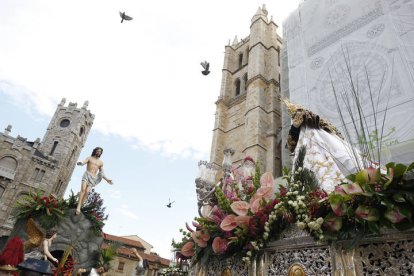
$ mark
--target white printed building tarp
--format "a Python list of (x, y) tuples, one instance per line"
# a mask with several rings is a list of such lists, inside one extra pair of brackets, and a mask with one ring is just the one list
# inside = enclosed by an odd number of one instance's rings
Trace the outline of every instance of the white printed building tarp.
[[(407, 163), (414, 162), (414, 0), (305, 0), (287, 19), (283, 24), (284, 40), (284, 48), (282, 52), (282, 94), (289, 96), (292, 102), (299, 103), (332, 122), (338, 127), (342, 126), (337, 104), (344, 108), (343, 97), (350, 91), (349, 86), (353, 85), (362, 108), (368, 129), (370, 141), (374, 147), (378, 138), (382, 136), (382, 148), (386, 159)], [(343, 108), (343, 117), (348, 128), (353, 130), (351, 117)], [(358, 108), (351, 106), (353, 116)], [(385, 125), (381, 125), (385, 114)]]

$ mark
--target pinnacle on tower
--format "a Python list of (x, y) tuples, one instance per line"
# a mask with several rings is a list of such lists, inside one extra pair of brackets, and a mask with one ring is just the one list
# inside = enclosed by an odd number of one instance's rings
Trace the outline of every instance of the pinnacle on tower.
[(232, 46), (235, 46), (239, 43), (237, 35), (236, 35), (233, 41)]
[(259, 7), (256, 13), (253, 17), (251, 21), (252, 23), (258, 19), (258, 18), (262, 18), (267, 24), (268, 20), (267, 16), (268, 12), (264, 4), (263, 4), (262, 8)]

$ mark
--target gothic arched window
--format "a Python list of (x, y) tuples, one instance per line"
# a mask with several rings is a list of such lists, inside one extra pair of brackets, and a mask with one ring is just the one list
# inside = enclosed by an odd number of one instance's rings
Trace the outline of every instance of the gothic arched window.
[(239, 68), (241, 68), (243, 64), (243, 54), (241, 53), (240, 52), (238, 61), (239, 63)]
[(240, 79), (236, 79), (235, 84), (235, 96), (239, 96), (240, 94), (240, 88), (241, 86)]
[(248, 78), (248, 74), (246, 73), (243, 77), (243, 87), (245, 93), (247, 90), (247, 84)]
[(6, 178), (11, 179), (13, 180), (14, 178), (17, 166), (17, 162), (15, 158), (9, 156), (5, 156), (0, 159), (0, 176), (2, 176)]

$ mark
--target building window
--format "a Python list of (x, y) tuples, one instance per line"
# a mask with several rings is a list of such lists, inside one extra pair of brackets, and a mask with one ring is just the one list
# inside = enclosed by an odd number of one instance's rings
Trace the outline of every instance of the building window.
[(58, 141), (54, 141), (54, 143), (51, 150), (50, 155), (53, 155), (55, 150), (56, 150), (57, 144), (58, 146)]
[(280, 51), (278, 48), (277, 52), (278, 66), (280, 66)]
[(239, 61), (238, 59), (239, 64), (239, 68), (241, 68), (243, 64), (243, 54), (239, 54)]
[(13, 180), (14, 178), (17, 166), (17, 162), (15, 158), (7, 156), (6, 156), (0, 159), (0, 176), (4, 177), (5, 178)]
[(118, 269), (116, 270), (123, 271), (124, 269), (124, 267), (125, 263), (123, 262), (119, 262), (118, 267)]
[(247, 72), (243, 77), (243, 84), (244, 92), (248, 91), (247, 90), (247, 85), (248, 77)]
[(240, 85), (241, 87), (240, 83), (240, 79), (236, 79), (235, 84), (235, 96), (239, 96), (240, 94)]
[(248, 63), (249, 55), (249, 48), (246, 49), (246, 55), (245, 53), (246, 57), (246, 63)]
[(63, 183), (60, 179), (57, 186), (56, 184), (55, 191), (57, 193), (59, 193), (60, 190), (63, 184)]
[(64, 119), (60, 122), (60, 126), (63, 128), (68, 127), (70, 125), (70, 121), (68, 119)]
[(43, 177), (45, 173), (45, 170), (42, 170), (38, 168), (35, 168), (34, 175), (33, 173), (32, 179), (38, 182), (42, 181)]
[(79, 136), (82, 136), (84, 132), (84, 128), (83, 125), (80, 129), (79, 134)]

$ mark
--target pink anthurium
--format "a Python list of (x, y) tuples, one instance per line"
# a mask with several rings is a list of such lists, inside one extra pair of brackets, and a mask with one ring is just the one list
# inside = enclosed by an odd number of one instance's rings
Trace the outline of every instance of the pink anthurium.
[(330, 204), (332, 209), (336, 216), (343, 216), (345, 213), (346, 207), (347, 207), (345, 203), (341, 202), (331, 202)]
[(267, 199), (271, 199), (275, 196), (274, 192), (273, 187), (261, 187), (256, 191), (256, 195), (259, 197), (262, 197)]
[(214, 253), (219, 254), (224, 254), (226, 252), (228, 245), (228, 243), (226, 239), (223, 239), (219, 237), (217, 237), (213, 240), (212, 244), (212, 248)]
[(339, 231), (342, 227), (342, 217), (337, 217), (333, 216), (324, 219), (324, 225), (328, 230), (333, 231)]
[(251, 217), (249, 216), (237, 216), (235, 219), (238, 226), (241, 227), (248, 227), (249, 225), (249, 224)]
[(342, 189), (342, 185), (338, 185), (340, 186), (335, 186), (334, 193), (337, 194), (344, 196), (346, 195), (346, 194), (343, 188)]
[(378, 210), (366, 206), (360, 205), (355, 211), (355, 215), (359, 218), (369, 221), (376, 221), (379, 219), (379, 215)]
[(271, 172), (266, 172), (261, 176), (260, 181), (261, 187), (273, 187), (273, 185), (274, 181), (273, 176)]
[(387, 210), (384, 215), (388, 220), (395, 224), (398, 223), (399, 223), (404, 220), (404, 219), (408, 217), (406, 216), (400, 212), (401, 211), (397, 208), (392, 208)]
[(223, 220), (220, 225), (220, 228), (225, 231), (230, 231), (237, 227), (236, 216), (231, 214), (231, 215), (226, 216)]
[(198, 246), (203, 248), (207, 246), (207, 242), (210, 238), (210, 235), (208, 234), (206, 234), (201, 231), (195, 231), (191, 233), (191, 236), (195, 242)]
[(356, 183), (351, 183), (353, 184), (342, 184), (341, 187), (345, 192), (345, 193), (350, 194), (362, 194), (364, 192), (360, 186), (360, 185)]
[(199, 225), (200, 224), (194, 221), (192, 221), (192, 225), (197, 228), (195, 229), (197, 230), (201, 229), (201, 226)]
[(234, 213), (235, 213), (240, 216), (245, 216), (247, 213), (250, 207), (250, 204), (244, 201), (234, 201), (230, 206)]
[(260, 207), (261, 200), (264, 198), (261, 197), (257, 197), (251, 202), (250, 207), (250, 208), (253, 213), (257, 213), (259, 211)]
[(379, 181), (380, 177), (379, 169), (377, 169), (371, 166), (366, 169), (368, 177), (368, 183), (371, 184), (375, 183), (375, 182)]
[(194, 242), (193, 242), (190, 241), (185, 244), (184, 245), (181, 249), (181, 254), (185, 256), (186, 257), (191, 257), (195, 254), (194, 247)]
[(189, 226), (187, 222), (186, 223), (186, 227), (189, 232), (194, 232), (194, 230)]

